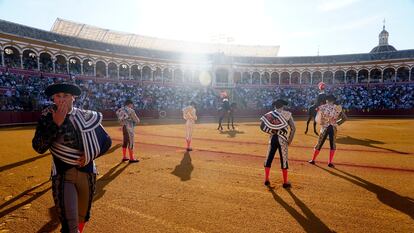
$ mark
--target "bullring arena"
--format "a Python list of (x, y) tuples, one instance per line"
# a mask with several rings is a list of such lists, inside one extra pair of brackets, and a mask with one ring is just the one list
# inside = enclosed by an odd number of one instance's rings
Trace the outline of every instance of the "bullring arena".
[[(0, 20), (0, 90), (1, 96), (0, 126), (0, 232), (59, 232), (60, 228), (52, 198), (50, 171), (52, 156), (49, 152), (39, 155), (32, 149), (32, 140), (42, 108), (52, 103), (43, 92), (48, 85), (64, 81), (74, 82), (82, 88), (82, 94), (75, 102), (76, 107), (103, 112), (105, 127), (112, 139), (112, 146), (106, 154), (96, 160), (98, 174), (91, 219), (87, 224), (84, 232), (399, 232), (414, 232), (414, 122), (412, 118), (414, 113), (414, 50), (397, 50), (387, 42), (389, 34), (384, 27), (379, 36), (379, 44), (368, 53), (327, 56), (289, 57), (277, 57), (279, 46), (230, 46), (198, 44), (194, 54), (182, 49), (183, 42), (126, 34), (61, 19), (57, 19), (50, 32)], [(260, 116), (271, 109), (272, 101), (278, 98), (289, 99), (288, 110), (292, 112), (296, 123), (296, 135), (289, 149), (289, 178), (292, 184), (291, 189), (283, 189), (277, 155), (271, 171), (270, 186), (263, 185), (263, 163), (267, 154), (269, 136), (260, 130)], [(350, 120), (338, 128), (335, 168), (328, 167), (328, 142), (324, 146), (314, 166), (309, 164), (317, 138), (311, 122), (309, 132), (305, 134), (307, 110), (318, 93), (316, 86), (320, 81), (327, 84), (327, 92), (334, 93)], [(122, 162), (122, 133), (114, 112), (127, 99), (132, 99), (141, 122), (135, 129), (136, 156), (140, 159), (139, 163)], [(220, 104), (220, 94), (225, 92), (238, 107), (235, 113), (235, 129), (217, 130), (217, 108)], [(184, 136), (184, 122), (181, 110), (190, 100), (196, 102), (199, 119), (196, 123), (193, 136), (193, 151), (186, 152)]]
[[(266, 154), (268, 137), (260, 131), (257, 119), (238, 123), (235, 131), (217, 132), (215, 123), (197, 123), (194, 135), (194, 151), (189, 153), (185, 151), (183, 136), (183, 124), (171, 123), (166, 125), (144, 120), (143, 124), (136, 128), (137, 153), (141, 160), (138, 166), (120, 162), (121, 158), (120, 142), (122, 136), (119, 126), (109, 123), (107, 128), (113, 140), (113, 146), (109, 153), (97, 160), (99, 174), (92, 219), (85, 232), (330, 232), (412, 232), (414, 211), (413, 158), (413, 119), (352, 119), (341, 128), (338, 137), (338, 152), (336, 158), (336, 168), (332, 169), (326, 166), (328, 150), (322, 150), (316, 167), (308, 164), (316, 138), (312, 135), (303, 135), (304, 121), (298, 120), (298, 134), (290, 150), (290, 160), (292, 189), (286, 190), (280, 186), (281, 178), (278, 165), (272, 168), (270, 189), (263, 185), (263, 162)], [(37, 155), (30, 146), (34, 131), (33, 126), (1, 128), (1, 148), (6, 148), (6, 153), (1, 154), (1, 232), (59, 232), (59, 223), (51, 214), (53, 210), (50, 187), (50, 154)]]

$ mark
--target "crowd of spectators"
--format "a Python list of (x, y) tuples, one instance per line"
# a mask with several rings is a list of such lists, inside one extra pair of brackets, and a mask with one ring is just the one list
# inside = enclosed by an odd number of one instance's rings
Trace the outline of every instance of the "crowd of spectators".
[[(126, 99), (131, 99), (134, 103), (137, 109), (155, 110), (176, 109), (181, 109), (191, 101), (197, 102), (200, 109), (210, 109), (215, 108), (218, 104), (219, 99), (218, 95), (212, 88), (200, 87), (199, 88), (180, 86), (170, 86), (148, 85), (143, 86), (135, 84), (127, 84), (119, 82), (113, 83), (100, 83), (90, 80), (74, 80), (82, 88), (82, 95), (77, 98), (75, 105), (82, 108), (94, 110), (115, 110), (121, 106)], [(38, 77), (25, 77), (21, 75), (5, 74), (0, 74), (0, 111), (38, 111), (52, 102), (44, 95), (43, 91), (49, 84), (64, 81), (58, 78)]]
[[(82, 95), (78, 97), (75, 103), (78, 107), (94, 110), (117, 110), (127, 98), (134, 102), (137, 109), (154, 110), (181, 109), (191, 101), (196, 102), (199, 109), (217, 109), (220, 104), (219, 92), (210, 87), (171, 86), (128, 84), (120, 82), (101, 83), (90, 80), (74, 80), (83, 90)], [(330, 86), (326, 91), (335, 95), (338, 101), (345, 109), (352, 110), (414, 109), (414, 84), (399, 84), (395, 84), (370, 86), (364, 85), (338, 86)], [(58, 78), (38, 77), (33, 77), (4, 73), (0, 73), (0, 111), (38, 111), (52, 102), (44, 95), (43, 90), (50, 84), (63, 81)], [(318, 93), (317, 88), (313, 86), (258, 88), (236, 87), (230, 95), (232, 100), (239, 104), (239, 108), (258, 109), (270, 109), (272, 103), (275, 99), (282, 98), (288, 101), (290, 110), (305, 110), (311, 105)]]
[[(414, 108), (414, 84), (393, 84), (389, 85), (372, 85), (332, 86), (326, 90), (327, 93), (335, 95), (337, 99), (337, 103), (342, 105), (344, 109), (351, 110), (374, 110), (397, 109), (410, 109)], [(306, 110), (312, 105), (318, 93), (318, 89), (313, 86), (303, 86), (301, 87), (261, 88), (251, 88), (237, 87), (235, 92), (238, 96), (243, 107), (257, 109), (270, 108), (273, 100), (283, 98), (289, 102), (289, 108), (293, 110)]]

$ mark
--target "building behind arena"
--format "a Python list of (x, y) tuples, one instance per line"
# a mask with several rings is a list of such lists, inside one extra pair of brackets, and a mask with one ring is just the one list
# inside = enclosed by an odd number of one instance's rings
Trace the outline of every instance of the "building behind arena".
[[(80, 80), (90, 80), (101, 83), (124, 83), (141, 86), (145, 85), (207, 87), (217, 90), (225, 89), (236, 96), (238, 88), (244, 89), (293, 88), (306, 88), (322, 81), (332, 87), (354, 86), (401, 85), (412, 86), (414, 77), (414, 49), (406, 50), (398, 50), (388, 43), (389, 33), (384, 29), (379, 33), (379, 44), (368, 53), (324, 56), (278, 57), (279, 46), (253, 46), (218, 44), (207, 44), (161, 39), (113, 31), (57, 18), (50, 32), (6, 21), (0, 19), (0, 71), (24, 76), (66, 78), (75, 77)], [(9, 87), (0, 85), (0, 94), (5, 93)]]

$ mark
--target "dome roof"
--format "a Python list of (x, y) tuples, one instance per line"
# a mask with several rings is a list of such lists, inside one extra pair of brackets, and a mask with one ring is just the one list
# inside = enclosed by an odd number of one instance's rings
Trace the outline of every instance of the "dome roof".
[(387, 52), (391, 52), (398, 51), (391, 45), (389, 45), (388, 40), (389, 35), (388, 31), (385, 30), (385, 26), (384, 24), (383, 28), (378, 37), (379, 37), (379, 41), (378, 46), (374, 47), (370, 52), (371, 53), (378, 53)]
[(372, 53), (378, 53), (387, 52), (391, 52), (398, 51), (391, 45), (380, 45), (375, 47), (369, 52)]

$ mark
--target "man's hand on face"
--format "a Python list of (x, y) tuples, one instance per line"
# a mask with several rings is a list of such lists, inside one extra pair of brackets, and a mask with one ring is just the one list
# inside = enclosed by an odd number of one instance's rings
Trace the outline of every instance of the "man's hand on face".
[(69, 108), (67, 103), (65, 102), (67, 101), (60, 101), (57, 103), (55, 103), (57, 107), (57, 109), (52, 111), (53, 120), (59, 127), (62, 125), (68, 112), (69, 112)]

